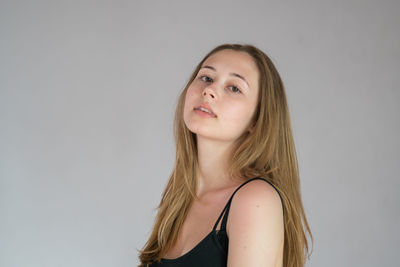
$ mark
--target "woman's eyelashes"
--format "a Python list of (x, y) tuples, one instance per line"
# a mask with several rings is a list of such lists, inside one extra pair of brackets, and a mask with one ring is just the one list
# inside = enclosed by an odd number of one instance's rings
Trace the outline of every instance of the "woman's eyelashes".
[[(205, 75), (202, 75), (198, 78), (201, 80), (205, 82), (212, 82), (212, 79), (209, 77)], [(233, 85), (229, 87), (235, 88), (233, 89), (235, 90), (231, 92), (237, 93), (241, 93), (241, 91), (238, 86)], [(207, 78), (205, 79), (202, 78)]]
[(206, 78), (212, 81), (213, 80), (209, 77), (205, 75), (201, 75), (199, 79), (203, 81), (208, 82), (208, 80), (204, 80), (203, 78)]

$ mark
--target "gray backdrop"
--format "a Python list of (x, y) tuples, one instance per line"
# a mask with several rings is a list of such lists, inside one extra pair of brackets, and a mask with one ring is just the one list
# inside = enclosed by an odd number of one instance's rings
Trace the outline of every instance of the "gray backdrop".
[(252, 43), (265, 51), (275, 63), (285, 83), (300, 166), (302, 195), (309, 222), (315, 238), (314, 251), (307, 266), (398, 266), (399, 240), (399, 178), (397, 165), (399, 161), (399, 87), (399, 1), (389, 1), (169, 1), (0, 1), (0, 267), (109, 266), (137, 266), (137, 249), (141, 249), (149, 235), (155, 214), (155, 209), (173, 166), (175, 152), (172, 129), (173, 114), (178, 96), (198, 62), (213, 47), (226, 42)]

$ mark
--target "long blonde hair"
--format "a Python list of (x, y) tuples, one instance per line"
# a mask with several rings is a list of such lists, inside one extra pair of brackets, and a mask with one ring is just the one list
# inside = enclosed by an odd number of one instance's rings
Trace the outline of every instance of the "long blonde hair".
[(143, 249), (139, 251), (140, 267), (146, 266), (152, 262), (161, 260), (164, 254), (174, 245), (192, 202), (196, 197), (198, 159), (197, 158), (197, 147), (195, 135), (186, 126), (183, 119), (183, 110), (186, 92), (205, 60), (214, 53), (224, 49), (246, 52), (253, 57), (259, 72), (259, 90), (257, 108), (252, 119), (255, 128), (251, 133), (246, 131), (237, 139), (230, 162), (229, 177), (238, 178), (246, 180), (255, 177), (263, 177), (275, 185), (281, 195), (284, 209), (284, 243), (283, 266), (288, 267), (304, 267), (306, 257), (310, 257), (308, 241), (306, 235), (307, 230), (313, 242), (313, 237), (307, 221), (302, 202), (297, 157), (293, 138), (289, 113), (284, 86), (278, 72), (269, 57), (259, 49), (250, 44), (222, 44), (210, 51), (197, 66), (179, 97), (175, 112), (174, 125), (174, 134), (176, 146), (176, 154), (174, 167), (160, 201), (152, 232)]

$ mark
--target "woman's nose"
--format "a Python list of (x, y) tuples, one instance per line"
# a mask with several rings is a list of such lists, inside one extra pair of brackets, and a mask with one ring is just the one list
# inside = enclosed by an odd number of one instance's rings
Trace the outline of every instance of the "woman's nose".
[(215, 90), (209, 86), (208, 86), (204, 88), (203, 92), (203, 96), (207, 96), (207, 95), (213, 98), (215, 98)]

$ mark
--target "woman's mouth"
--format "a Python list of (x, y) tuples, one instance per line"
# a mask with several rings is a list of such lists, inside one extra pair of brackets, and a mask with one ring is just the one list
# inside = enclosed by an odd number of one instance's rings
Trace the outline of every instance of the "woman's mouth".
[(213, 118), (217, 117), (214, 113), (207, 109), (202, 107), (197, 107), (199, 108), (194, 108), (195, 112), (199, 115), (203, 117), (213, 117)]
[(195, 111), (199, 111), (199, 114), (205, 113), (208, 114), (213, 117), (217, 117), (217, 116), (213, 111), (211, 107), (207, 102), (204, 102), (202, 103), (198, 106), (194, 108)]

